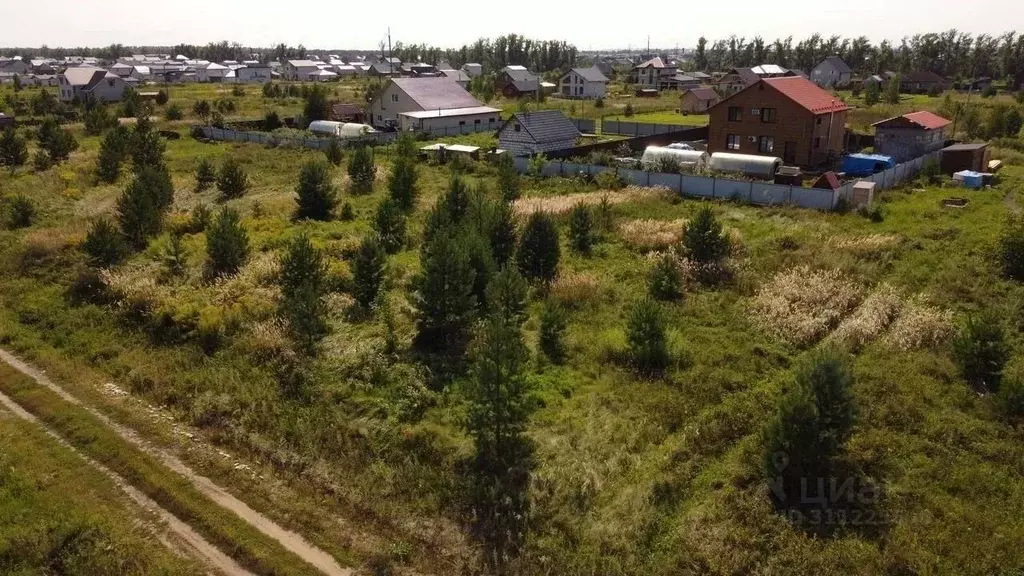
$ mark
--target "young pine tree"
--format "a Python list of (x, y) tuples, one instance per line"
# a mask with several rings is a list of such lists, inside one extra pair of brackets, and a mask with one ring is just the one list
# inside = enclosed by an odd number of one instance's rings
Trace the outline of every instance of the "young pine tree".
[(17, 194), (11, 201), (10, 208), (10, 229), (16, 229), (25, 228), (31, 226), (36, 217), (36, 209), (34, 203), (27, 197), (21, 194)]
[(330, 170), (328, 165), (322, 161), (312, 160), (303, 165), (300, 172), (297, 190), (297, 207), (295, 215), (295, 219), (305, 219), (327, 221), (332, 218), (333, 212), (339, 201), (338, 195), (331, 181)]
[(217, 188), (225, 199), (233, 199), (242, 197), (247, 190), (249, 185), (246, 173), (240, 164), (233, 157), (229, 157), (224, 160), (217, 178)]
[(566, 359), (566, 353), (563, 336), (567, 325), (567, 315), (564, 309), (557, 303), (548, 300), (541, 312), (538, 343), (541, 351), (548, 360), (555, 364), (560, 364)]
[(316, 354), (319, 342), (328, 334), (327, 309), (324, 299), (327, 283), (327, 265), (321, 251), (314, 247), (306, 235), (302, 234), (290, 243), (281, 264), (280, 286), (281, 290), (280, 313), (287, 321), (293, 339), (304, 354), (311, 356)]
[(628, 354), (630, 362), (636, 372), (646, 376), (659, 375), (669, 365), (669, 356), (666, 333), (661, 308), (654, 300), (644, 299), (637, 303), (633, 308), (628, 319), (627, 330)]
[(1000, 242), (1000, 253), (1004, 275), (1018, 281), (1024, 281), (1024, 218), (1017, 216), (1011, 216), (1004, 229)]
[(108, 220), (104, 218), (93, 222), (88, 232), (82, 247), (88, 258), (89, 263), (96, 267), (108, 267), (117, 263), (127, 254), (128, 248), (120, 231)]
[(972, 385), (982, 387), (991, 392), (997, 392), (1001, 382), (1004, 367), (1009, 360), (1010, 349), (1006, 342), (1006, 338), (1002, 322), (998, 315), (989, 312), (977, 317), (969, 317), (953, 341), (954, 356), (958, 363), (965, 379)]
[(359, 305), (365, 309), (369, 309), (378, 295), (384, 283), (387, 263), (387, 255), (376, 236), (371, 234), (364, 237), (354, 258), (352, 266), (354, 290), (354, 297)]
[(865, 89), (864, 96), (865, 104), (870, 107), (878, 103), (881, 98), (881, 90), (879, 84), (876, 82), (870, 82)]
[(649, 295), (657, 300), (666, 301), (675, 301), (682, 297), (684, 288), (682, 275), (677, 260), (670, 254), (666, 253), (659, 257), (651, 271), (649, 279)]
[(405, 216), (392, 198), (384, 198), (378, 206), (373, 222), (373, 226), (379, 241), (387, 254), (395, 254), (403, 249), (407, 237)]
[(488, 286), (497, 271), (497, 267), (494, 262), (490, 246), (486, 238), (472, 228), (464, 227), (459, 230), (460, 242), (464, 247), (469, 257), (470, 265), (474, 273), (474, 278), (472, 292), (478, 308), (482, 310), (487, 306), (486, 291)]
[(200, 192), (207, 189), (217, 181), (217, 173), (214, 164), (207, 158), (202, 158), (197, 165), (196, 170), (196, 191)]
[(498, 188), (502, 198), (506, 202), (511, 202), (520, 198), (520, 176), (514, 165), (513, 159), (506, 154), (501, 157), (498, 164)]
[(475, 454), (471, 469), (472, 486), (471, 499), (475, 533), (484, 543), (485, 558), (496, 573), (503, 573), (503, 567), (518, 553), (528, 528), (529, 506), (528, 490), (531, 473), (534, 466), (534, 447), (526, 432), (531, 409), (526, 371), (529, 355), (521, 330), (522, 314), (526, 291), (525, 283), (511, 268), (495, 277), (487, 291), (495, 301), (503, 304), (495, 306), (481, 329), (474, 348), (473, 376), (468, 386), (469, 410), (467, 429), (474, 440)]
[(350, 156), (347, 170), (350, 181), (350, 187), (353, 194), (368, 194), (372, 192), (374, 181), (376, 177), (376, 167), (370, 147), (366, 146), (356, 146)]
[(131, 135), (129, 146), (132, 159), (133, 170), (137, 172), (147, 167), (160, 167), (164, 166), (163, 155), (166, 146), (154, 128), (148, 116), (140, 116), (136, 121), (135, 127)]
[(899, 75), (896, 75), (890, 78), (886, 87), (885, 98), (886, 103), (891, 104), (899, 104), (900, 100), (900, 85), (901, 79)]
[(590, 255), (594, 242), (594, 222), (591, 210), (585, 205), (581, 203), (575, 206), (570, 214), (569, 233), (570, 244), (573, 250), (582, 255)]
[(249, 255), (249, 241), (247, 232), (242, 224), (239, 213), (233, 209), (225, 207), (219, 213), (206, 232), (207, 244), (207, 253), (206, 270), (207, 276), (212, 278), (236, 273), (246, 261)]
[(421, 259), (421, 273), (414, 299), (418, 309), (417, 330), (414, 340), (414, 347), (420, 351), (440, 356), (442, 371), (458, 371), (461, 367), (477, 303), (473, 291), (475, 276), (468, 251), (457, 236), (445, 231), (435, 235), (425, 249)]
[(16, 167), (24, 165), (28, 160), (29, 155), (25, 139), (19, 136), (13, 127), (7, 127), (0, 135), (0, 166), (9, 166), (12, 172)]
[(327, 91), (323, 86), (317, 85), (313, 85), (306, 93), (303, 114), (304, 119), (308, 122), (323, 120), (327, 119), (330, 113), (330, 106)]
[(504, 202), (496, 204), (488, 236), (495, 266), (503, 267), (510, 262), (516, 250), (517, 238), (517, 231), (515, 219), (510, 205)]
[(149, 238), (158, 234), (162, 229), (165, 212), (165, 207), (169, 206), (167, 190), (170, 182), (166, 172), (151, 168), (136, 175), (117, 201), (118, 220), (123, 236), (131, 248), (138, 250), (145, 248)]
[(560, 254), (559, 237), (557, 227), (552, 217), (545, 212), (537, 211), (530, 216), (523, 230), (517, 252), (517, 263), (522, 274), (531, 281), (546, 283), (551, 282), (556, 277)]
[(340, 166), (343, 160), (343, 150), (339, 141), (337, 138), (329, 138), (328, 146), (324, 151), (326, 159), (334, 166)]
[(97, 164), (97, 174), (100, 180), (107, 183), (116, 182), (120, 174), (121, 166), (128, 156), (129, 132), (125, 127), (119, 125), (109, 130), (102, 139)]
[(394, 162), (388, 182), (389, 197), (403, 213), (409, 213), (414, 209), (417, 195), (417, 176), (416, 161), (414, 157), (399, 155)]
[(856, 409), (852, 394), (853, 375), (846, 356), (832, 348), (824, 348), (811, 353), (798, 363), (793, 384), (784, 394), (765, 434), (765, 473), (772, 485), (773, 498), (778, 506), (785, 507), (798, 503), (806, 489), (801, 483), (814, 487), (818, 480), (834, 476), (835, 466), (844, 449), (856, 419)]
[(723, 261), (728, 256), (730, 249), (729, 240), (723, 233), (722, 225), (715, 218), (713, 210), (706, 206), (699, 210), (693, 220), (689, 222), (684, 231), (683, 246), (687, 255), (693, 263), (697, 265), (698, 277), (703, 283), (713, 284), (720, 279)]
[(170, 236), (165, 247), (164, 247), (162, 256), (167, 273), (173, 277), (178, 277), (184, 274), (187, 267), (187, 252), (184, 246), (182, 234), (174, 230)]
[(72, 152), (78, 149), (79, 145), (72, 133), (66, 129), (62, 128), (58, 128), (47, 140), (40, 142), (51, 160), (56, 163), (62, 162), (68, 158)]

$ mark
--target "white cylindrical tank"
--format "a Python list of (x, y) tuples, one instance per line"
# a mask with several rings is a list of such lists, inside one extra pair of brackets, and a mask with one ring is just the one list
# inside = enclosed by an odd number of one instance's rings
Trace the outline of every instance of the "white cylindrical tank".
[(711, 155), (710, 162), (710, 168), (717, 171), (742, 173), (749, 176), (756, 176), (764, 178), (772, 178), (782, 164), (782, 159), (775, 157), (717, 152)]
[(308, 129), (309, 131), (320, 134), (327, 134), (335, 136), (341, 136), (340, 130), (344, 123), (334, 121), (318, 120), (310, 122)]
[(683, 167), (689, 168), (702, 169), (707, 165), (709, 157), (706, 152), (701, 151), (655, 146), (649, 146), (645, 150), (641, 158), (641, 163), (644, 168), (654, 168), (661, 158), (669, 158), (673, 159)]

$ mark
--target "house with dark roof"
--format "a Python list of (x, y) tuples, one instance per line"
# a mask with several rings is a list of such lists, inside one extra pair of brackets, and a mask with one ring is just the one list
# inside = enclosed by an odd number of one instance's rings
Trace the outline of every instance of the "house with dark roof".
[(900, 77), (900, 91), (906, 93), (929, 93), (935, 91), (945, 91), (950, 89), (950, 82), (938, 74), (930, 71), (922, 71), (920, 72), (913, 72), (904, 76)]
[(721, 99), (717, 91), (712, 88), (705, 88), (701, 87), (688, 89), (684, 91), (680, 99), (680, 109), (683, 113), (700, 114), (704, 114)]
[(58, 76), (59, 94), (61, 101), (67, 103), (75, 101), (84, 102), (90, 100), (105, 102), (117, 102), (121, 100), (127, 84), (121, 77), (99, 68), (82, 66), (68, 68)]
[(660, 57), (653, 57), (633, 67), (630, 77), (630, 83), (638, 85), (641, 88), (660, 89), (663, 79), (675, 76), (677, 72), (677, 66), (666, 62)]
[(458, 114), (449, 111), (459, 109), (473, 109), (477, 114), (482, 106), (480, 102), (453, 80), (445, 77), (403, 78), (391, 79), (369, 106), (369, 123), (378, 128), (396, 128), (400, 126), (401, 116), (406, 113), (430, 111), (438, 112), (445, 111), (445, 117), (456, 123), (466, 118), (457, 118)]
[(496, 77), (494, 84), (496, 90), (509, 98), (531, 97), (536, 98), (541, 87), (540, 79), (525, 67), (520, 65), (509, 65), (502, 69)]
[(581, 135), (577, 128), (560, 110), (542, 110), (532, 112), (516, 113), (502, 125), (498, 131), (499, 147), (514, 156), (531, 156), (575, 147), (578, 139)]
[(844, 150), (845, 123), (849, 107), (840, 99), (806, 79), (798, 76), (760, 79), (752, 85), (724, 99), (709, 110), (709, 152), (723, 152), (780, 157), (786, 164), (807, 167), (817, 167), (837, 159)]
[(811, 70), (810, 79), (819, 86), (826, 89), (837, 88), (843, 88), (849, 85), (852, 80), (853, 70), (840, 58), (836, 56), (832, 56), (826, 58)]
[(369, 67), (368, 74), (369, 76), (380, 77), (395, 77), (400, 76), (404, 73), (400, 63), (382, 62), (376, 62)]
[(606, 93), (608, 79), (596, 66), (588, 68), (573, 68), (559, 79), (558, 86), (558, 93), (562, 96), (567, 98), (590, 99), (603, 98)]
[(733, 68), (725, 73), (717, 82), (716, 85), (721, 92), (727, 95), (733, 94), (750, 86), (759, 81), (760, 77), (750, 68)]
[(332, 103), (330, 109), (329, 120), (333, 121), (357, 123), (365, 123), (366, 117), (366, 112), (358, 105), (350, 103)]
[(919, 111), (891, 118), (875, 123), (874, 151), (879, 154), (890, 156), (899, 164), (942, 149), (945, 143), (945, 131), (952, 121), (928, 111)]

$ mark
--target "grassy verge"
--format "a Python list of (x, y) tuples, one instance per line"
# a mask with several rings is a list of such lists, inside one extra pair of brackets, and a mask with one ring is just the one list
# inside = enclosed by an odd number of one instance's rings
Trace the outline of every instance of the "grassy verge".
[(112, 469), (126, 480), (197, 531), (246, 568), (258, 574), (318, 574), (316, 570), (236, 516), (214, 504), (194, 488), (188, 481), (165, 468), (152, 457), (135, 448), (108, 429), (95, 417), (82, 408), (72, 405), (6, 365), (0, 365), (0, 389), (57, 432), (76, 448)]
[(0, 572), (7, 574), (47, 573), (59, 566), (62, 573), (139, 575), (158, 574), (173, 576), (199, 573), (202, 569), (189, 559), (177, 556), (158, 543), (145, 519), (108, 477), (83, 465), (81, 458), (49, 437), (34, 424), (22, 420), (0, 409), (0, 522)]

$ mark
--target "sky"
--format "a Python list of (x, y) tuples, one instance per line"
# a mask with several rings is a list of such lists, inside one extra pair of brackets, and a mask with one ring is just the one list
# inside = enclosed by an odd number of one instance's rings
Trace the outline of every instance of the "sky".
[(853, 2), (734, 0), (727, 2), (653, 2), (640, 5), (602, 0), (521, 0), (505, 4), (453, 0), (445, 3), (392, 0), (377, 10), (369, 3), (351, 1), (303, 0), (284, 4), (267, 0), (249, 0), (243, 3), (212, 0), (141, 1), (113, 0), (86, 3), (81, 0), (46, 0), (44, 9), (33, 2), (4, 0), (0, 13), (0, 46), (78, 46), (203, 44), (227, 39), (245, 46), (299, 45), (317, 49), (375, 49), (391, 27), (393, 41), (457, 47), (481, 37), (493, 37), (512, 32), (532, 38), (566, 40), (582, 50), (646, 47), (649, 35), (652, 48), (693, 47), (701, 34), (712, 40), (735, 35), (770, 39), (792, 35), (797, 40), (818, 32), (827, 37), (835, 33), (850, 37), (865, 35), (875, 41), (955, 28), (965, 32), (997, 34), (1016, 28), (1024, 33), (1024, 0), (860, 0)]

